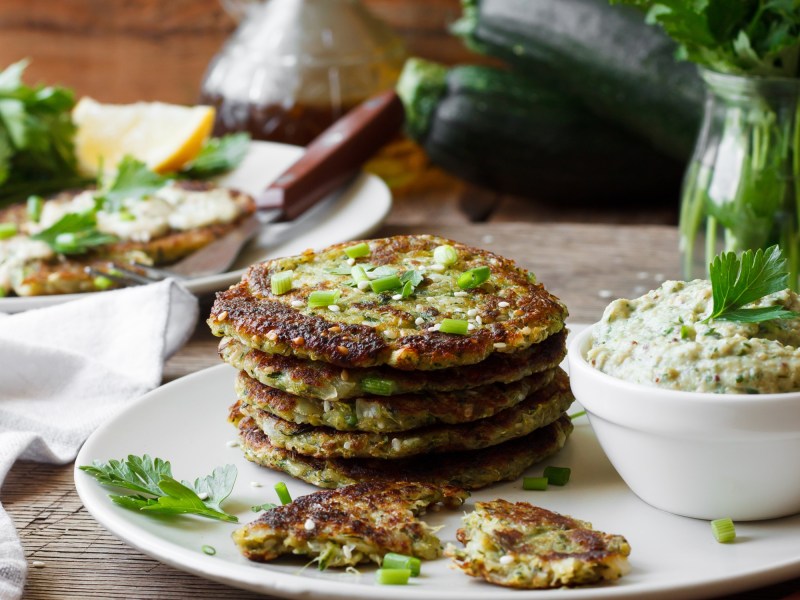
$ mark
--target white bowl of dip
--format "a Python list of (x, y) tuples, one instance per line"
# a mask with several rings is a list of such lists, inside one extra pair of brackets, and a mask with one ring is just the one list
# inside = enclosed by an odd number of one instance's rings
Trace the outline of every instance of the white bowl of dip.
[(680, 391), (630, 382), (606, 374), (593, 367), (585, 358), (592, 344), (592, 330), (590, 326), (575, 336), (569, 347), (568, 360), (573, 393), (586, 410), (595, 434), (613, 466), (635, 494), (652, 506), (679, 515), (703, 519), (761, 520), (786, 516), (800, 512), (800, 392), (747, 395), (741, 394)]

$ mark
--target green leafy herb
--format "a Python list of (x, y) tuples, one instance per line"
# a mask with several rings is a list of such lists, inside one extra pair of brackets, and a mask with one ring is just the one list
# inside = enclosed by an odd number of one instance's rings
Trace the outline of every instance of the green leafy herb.
[(47, 243), (55, 252), (63, 254), (85, 254), (90, 248), (118, 241), (115, 236), (101, 232), (97, 228), (95, 209), (83, 212), (77, 213), (67, 213), (52, 225), (40, 232), (31, 236), (32, 239)]
[(127, 199), (140, 200), (151, 196), (169, 182), (170, 178), (156, 173), (149, 169), (145, 163), (127, 155), (119, 162), (115, 177), (109, 184), (98, 196), (103, 202), (103, 209), (109, 212), (118, 211), (123, 208), (122, 202)]
[(712, 313), (702, 322), (707, 323), (713, 319), (751, 323), (795, 317), (799, 314), (779, 306), (771, 306), (748, 308), (743, 307), (770, 294), (778, 292), (788, 287), (788, 275), (786, 271), (786, 262), (776, 244), (765, 251), (760, 249), (756, 251), (748, 250), (742, 253), (740, 260), (734, 252), (723, 253), (716, 256), (709, 267), (712, 288), (713, 306)]
[(204, 179), (224, 173), (238, 166), (248, 152), (250, 137), (248, 133), (235, 133), (216, 138), (212, 138), (207, 141), (195, 159), (188, 164), (181, 172), (181, 176), (194, 179)]
[(164, 515), (193, 514), (228, 522), (237, 522), (239, 518), (223, 511), (220, 505), (230, 495), (237, 476), (237, 469), (233, 464), (215, 468), (211, 475), (196, 479), (193, 483), (186, 481), (179, 482), (173, 478), (170, 463), (159, 458), (154, 459), (146, 454), (140, 457), (131, 454), (124, 460), (96, 461), (91, 465), (78, 467), (95, 478), (102, 485), (131, 490), (138, 493), (134, 495), (110, 495), (111, 500), (126, 508)]
[(660, 25), (679, 45), (679, 56), (718, 72), (762, 76), (797, 77), (799, 73), (800, 39), (800, 3), (793, 0), (611, 0), (611, 2), (634, 5), (646, 11), (648, 22)]
[(278, 505), (268, 502), (261, 505), (255, 505), (250, 508), (254, 512), (258, 512), (271, 510), (278, 507)]
[(43, 195), (66, 188), (83, 185), (87, 180), (78, 174), (73, 141), (76, 127), (71, 118), (71, 110), (74, 104), (74, 96), (70, 90), (58, 87), (28, 86), (22, 82), (22, 76), (29, 62), (20, 60), (0, 72), (0, 204), (26, 199), (31, 194)]

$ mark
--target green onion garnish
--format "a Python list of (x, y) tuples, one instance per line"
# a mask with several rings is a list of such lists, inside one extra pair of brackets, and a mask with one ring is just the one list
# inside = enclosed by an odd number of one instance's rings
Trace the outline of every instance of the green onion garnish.
[(389, 552), (383, 558), (382, 567), (385, 569), (406, 569), (410, 570), (412, 576), (416, 577), (420, 575), (421, 567), (421, 562), (419, 558)]
[(735, 540), (736, 534), (734, 522), (729, 518), (712, 520), (710, 524), (711, 526), (712, 532), (716, 540), (720, 543), (729, 543)]
[(585, 415), (586, 415), (586, 411), (584, 410), (568, 415), (571, 420), (574, 420)]
[(363, 242), (344, 249), (345, 254), (350, 258), (354, 259), (362, 257), (369, 255), (371, 251), (369, 245), (365, 242)]
[(695, 333), (694, 328), (690, 326), (686, 325), (682, 325), (680, 329), (680, 335), (681, 339), (690, 339)]
[(18, 230), (16, 223), (0, 223), (0, 240), (5, 239), (12, 237), (17, 234)]
[(271, 503), (263, 503), (265, 504), (251, 506), (251, 511), (256, 512), (271, 510), (278, 507), (278, 505)]
[(488, 280), (490, 275), (490, 267), (482, 266), (467, 271), (461, 274), (457, 280), (457, 284), (460, 288), (465, 290), (474, 288), (479, 286)]
[(44, 201), (42, 197), (37, 195), (32, 195), (28, 197), (26, 207), (28, 218), (33, 222), (38, 223), (40, 219)]
[(330, 305), (336, 304), (341, 294), (341, 290), (335, 289), (337, 290), (323, 291), (318, 290), (311, 292), (308, 298), (308, 307), (312, 308), (319, 307), (326, 307)]
[(468, 322), (464, 320), (446, 318), (441, 321), (439, 332), (462, 335), (466, 335), (468, 331)]
[(397, 569), (381, 568), (376, 571), (376, 583), (383, 585), (407, 585), (411, 574), (411, 569)]
[(546, 490), (548, 485), (548, 477), (523, 477), (523, 490), (535, 490), (539, 491)]
[(378, 293), (402, 287), (401, 279), (396, 275), (391, 275), (373, 280), (369, 283), (373, 292)]
[(414, 287), (411, 281), (406, 281), (401, 291), (401, 295), (403, 299), (408, 298), (414, 291)]
[(275, 484), (274, 488), (282, 504), (285, 505), (291, 503), (292, 501), (291, 495), (290, 495), (286, 485), (284, 482), (279, 482)]
[(70, 253), (78, 250), (80, 246), (78, 238), (76, 234), (71, 232), (64, 232), (66, 233), (61, 233), (55, 236), (55, 245), (61, 253)]
[(213, 546), (207, 545), (203, 545), (201, 549), (204, 553), (208, 555), (212, 555), (212, 556), (216, 554), (216, 550)]
[(8, 293), (8, 292), (5, 288), (1, 287), (0, 288), (0, 298), (6, 297)]
[(544, 477), (546, 477), (549, 484), (560, 486), (564, 485), (570, 480), (571, 469), (563, 467), (547, 466), (543, 472)]
[(356, 283), (357, 285), (363, 281), (369, 282), (370, 281), (368, 277), (364, 268), (359, 265), (354, 265), (351, 270), (351, 275)]
[(98, 290), (106, 290), (113, 286), (113, 282), (110, 278), (102, 276), (96, 276), (93, 280), (93, 286)]
[(444, 266), (450, 266), (456, 263), (458, 259), (458, 254), (454, 247), (450, 245), (442, 245), (435, 248), (433, 254), (434, 263), (435, 262)]
[(292, 270), (288, 270), (273, 274), (271, 278), (271, 287), (273, 295), (281, 295), (286, 293), (292, 289), (293, 285), (293, 278), (294, 274)]
[(361, 387), (364, 392), (376, 395), (389, 396), (393, 394), (394, 390), (394, 381), (378, 378), (364, 378), (361, 382)]

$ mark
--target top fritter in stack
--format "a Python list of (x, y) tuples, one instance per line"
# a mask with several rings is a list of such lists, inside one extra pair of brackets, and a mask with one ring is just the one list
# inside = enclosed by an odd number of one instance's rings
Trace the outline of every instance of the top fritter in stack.
[(415, 235), (336, 245), (321, 251), (268, 261), (252, 267), (240, 283), (218, 294), (208, 323), (215, 335), (222, 336), (220, 356), (240, 371), (236, 381), (237, 402), (231, 409), (231, 420), (239, 426), (242, 449), (250, 460), (322, 487), (336, 487), (360, 481), (385, 479), (426, 481), (474, 489), (519, 476), (528, 466), (561, 449), (573, 427), (564, 412), (573, 400), (566, 374), (557, 367), (565, 354), (565, 306), (516, 263), (489, 252), (432, 236)]

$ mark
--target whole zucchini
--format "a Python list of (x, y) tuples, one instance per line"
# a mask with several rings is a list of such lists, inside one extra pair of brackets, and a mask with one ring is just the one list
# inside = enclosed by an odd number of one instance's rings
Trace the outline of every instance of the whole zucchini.
[(421, 144), (433, 162), (461, 178), (498, 191), (538, 198), (581, 201), (613, 198), (617, 201), (665, 198), (674, 198), (679, 187), (682, 167), (680, 163), (657, 152), (641, 141), (586, 111), (579, 103), (541, 83), (509, 71), (485, 66), (458, 66), (448, 70), (444, 66), (419, 59), (409, 59), (398, 82), (398, 92), (406, 108), (406, 125), (408, 133)]
[(674, 43), (661, 31), (645, 23), (642, 13), (629, 7), (610, 6), (607, 0), (462, 0), (465, 15), (453, 28), (473, 49), (503, 59), (516, 70), (550, 80), (561, 90), (580, 100), (588, 110), (617, 123), (678, 159), (687, 160), (691, 153), (701, 118), (704, 88), (694, 66), (676, 61)]

